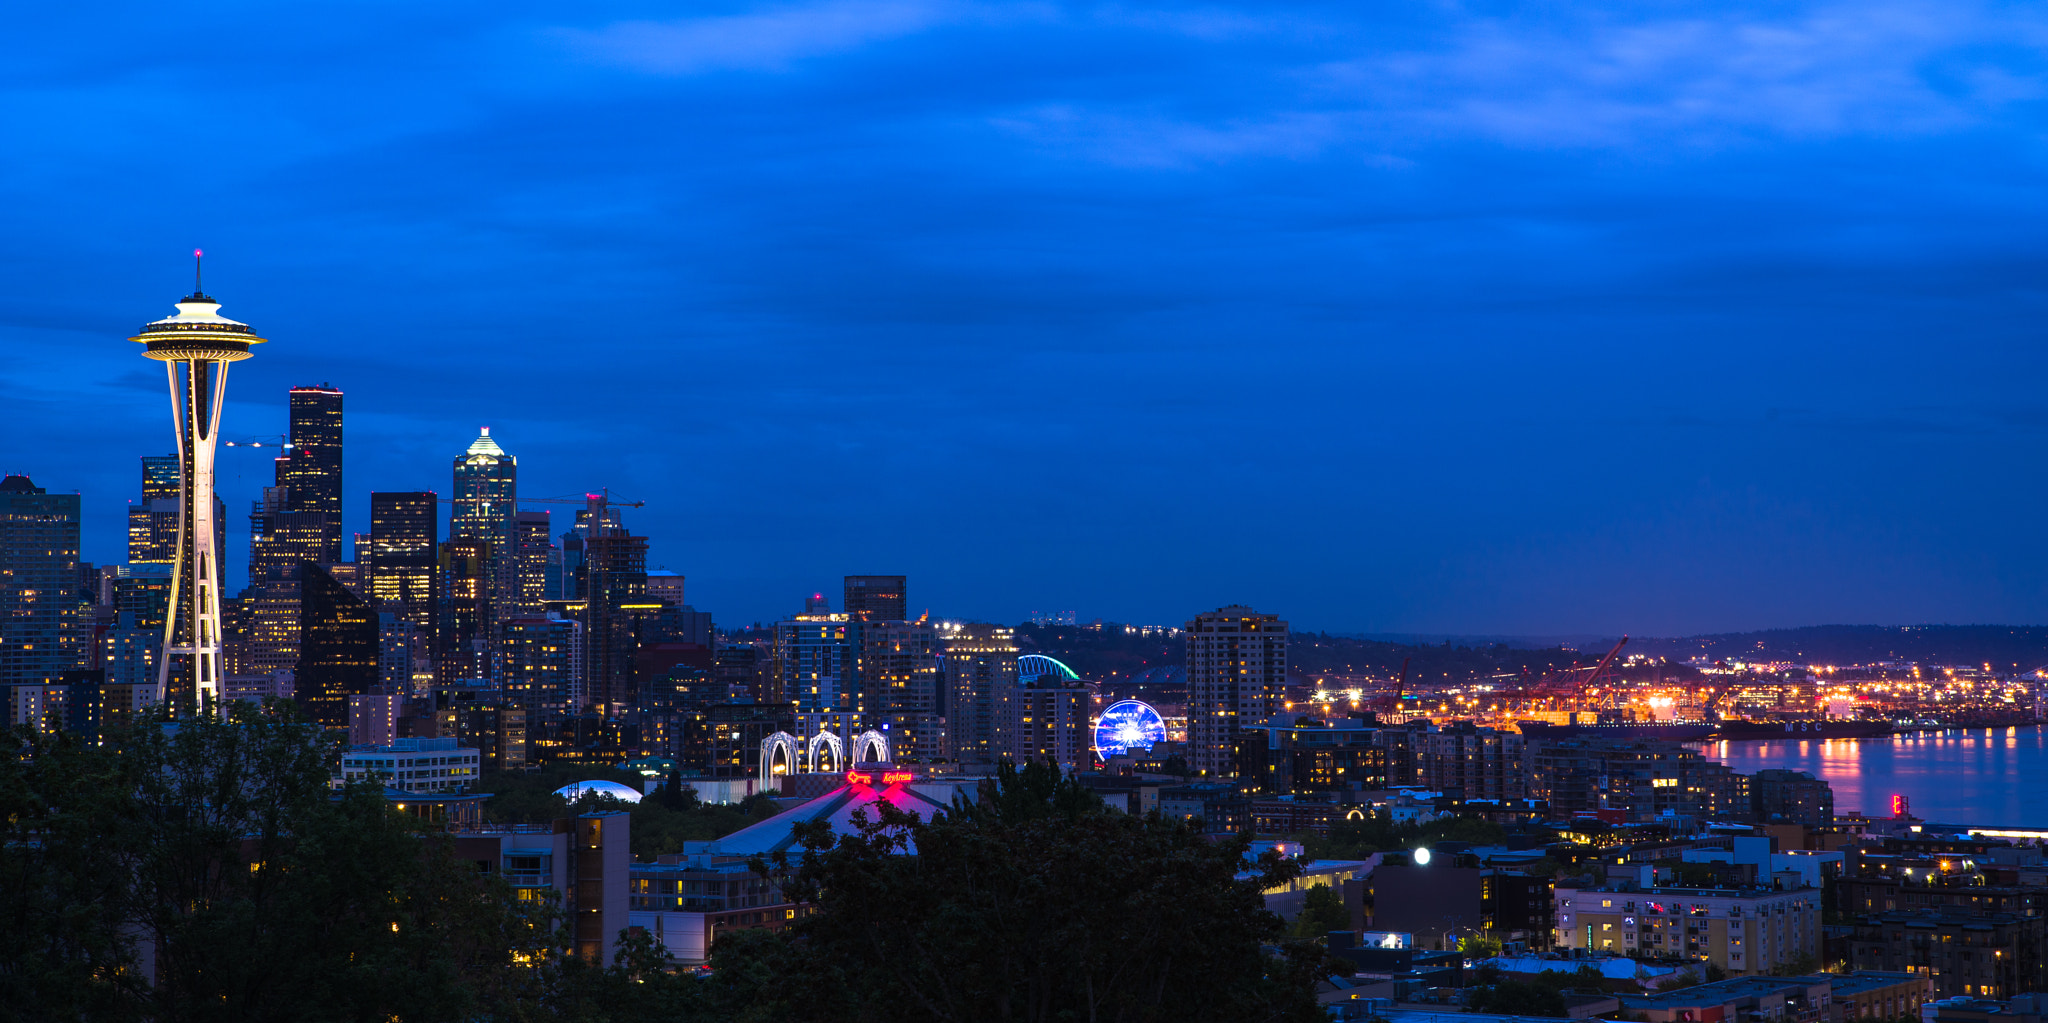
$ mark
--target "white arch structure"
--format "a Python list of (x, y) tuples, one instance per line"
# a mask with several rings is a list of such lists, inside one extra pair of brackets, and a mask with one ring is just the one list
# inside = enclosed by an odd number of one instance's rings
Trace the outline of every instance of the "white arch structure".
[(854, 740), (852, 763), (891, 763), (888, 739), (883, 733), (871, 729), (862, 733)]
[[(763, 739), (761, 746), (761, 761), (759, 778), (764, 784), (776, 776), (797, 773), (799, 763), (797, 738), (789, 733), (778, 731)], [(776, 769), (776, 755), (778, 751), (782, 754), (780, 771)]]
[[(807, 752), (810, 770), (814, 773), (831, 773), (844, 770), (846, 765), (845, 748), (843, 741), (838, 735), (830, 731), (820, 731), (809, 740)], [(820, 756), (822, 749), (830, 749), (831, 765), (826, 767)]]

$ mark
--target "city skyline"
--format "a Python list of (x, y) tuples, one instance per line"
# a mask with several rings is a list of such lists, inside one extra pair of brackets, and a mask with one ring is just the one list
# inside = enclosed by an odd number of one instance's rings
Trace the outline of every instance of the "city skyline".
[[(236, 378), (228, 429), (250, 437), (282, 433), (286, 388), (328, 381), (351, 395), (348, 520), (361, 523), (368, 492), (441, 488), (445, 459), (486, 424), (523, 460), (531, 493), (613, 492), (647, 501), (634, 526), (730, 620), (768, 620), (845, 572), (907, 572), (936, 605), (1007, 621), (1048, 606), (1157, 623), (1239, 600), (1333, 632), (1680, 634), (1808, 623), (2048, 622), (2048, 541), (2031, 522), (2044, 435), (2037, 288), (2044, 224), (2030, 163), (2038, 111), (2023, 98), (2041, 71), (2036, 11), (1968, 8), (1935, 20), (1911, 5), (1664, 8), (1616, 13), (1441, 9), (1402, 15), (1313, 6), (1124, 11), (829, 2), (725, 5), (686, 19), (604, 4), (574, 13), (480, 7), (309, 31), (296, 11), (135, 12), (104, 26), (52, 9), (18, 27), (24, 50), (45, 55), (9, 85), (11, 126), (38, 141), (1, 185), (19, 219), (3, 275), (17, 311), (0, 329), (19, 367), (0, 381), (18, 422), (0, 449), (0, 467), (85, 496), (88, 557), (108, 562), (136, 456), (164, 453), (157, 386), (117, 341), (183, 290), (186, 251), (207, 248), (210, 291), (282, 341)], [(242, 155), (113, 179), (114, 152), (182, 146), (195, 124)], [(263, 57), (231, 74), (159, 39), (190, 30)], [(1194, 556), (1208, 536), (1257, 521), (1273, 554)], [(227, 455), (222, 489), (250, 501), (269, 466)], [(82, 88), (53, 67), (107, 68)], [(782, 477), (761, 468), (795, 457), (811, 471)]]

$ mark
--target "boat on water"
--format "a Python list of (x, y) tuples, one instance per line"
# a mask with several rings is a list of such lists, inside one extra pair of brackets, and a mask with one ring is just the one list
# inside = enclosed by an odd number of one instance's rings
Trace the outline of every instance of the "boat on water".
[(1699, 741), (1711, 737), (1718, 726), (1715, 722), (1676, 719), (1672, 720), (1633, 720), (1601, 721), (1560, 724), (1528, 720), (1516, 722), (1523, 736), (1533, 739), (1594, 738), (1659, 739), (1681, 741)]
[(1716, 727), (1716, 738), (1729, 741), (1786, 739), (1848, 739), (1886, 737), (1894, 733), (1894, 726), (1891, 722), (1854, 719), (1797, 719), (1752, 721), (1754, 720), (1722, 720)]
[(1729, 741), (1784, 739), (1849, 739), (1883, 737), (1893, 734), (1894, 726), (1886, 721), (1813, 719), (1763, 720), (1732, 719), (1713, 721), (1690, 719), (1664, 720), (1610, 720), (1559, 724), (1537, 721), (1517, 721), (1521, 733), (1531, 738), (1595, 738), (1658, 739), (1691, 742), (1713, 739)]

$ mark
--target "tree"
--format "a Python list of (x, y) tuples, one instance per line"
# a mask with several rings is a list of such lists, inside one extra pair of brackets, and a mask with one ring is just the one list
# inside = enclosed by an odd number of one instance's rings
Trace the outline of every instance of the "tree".
[(1282, 922), (1263, 908), (1262, 891), (1299, 875), (1299, 866), (1270, 854), (1251, 862), (1247, 838), (1213, 843), (1188, 823), (1107, 812), (1077, 783), (1046, 766), (1001, 771), (976, 800), (927, 820), (878, 801), (873, 818), (857, 813), (853, 833), (835, 836), (823, 821), (798, 826), (801, 854), (790, 870), (786, 892), (810, 912), (780, 934), (713, 948), (714, 977), (721, 1004), (767, 1020), (828, 1017), (850, 1021), (1053, 1020), (1309, 1021), (1317, 1018), (1313, 984), (1327, 965), (1321, 949), (1308, 942), (1280, 943)]
[(1350, 930), (1350, 913), (1339, 894), (1328, 885), (1319, 883), (1304, 891), (1303, 907), (1293, 924), (1292, 933), (1299, 938), (1322, 938), (1330, 932)]
[[(16, 732), (0, 748), (0, 793), (12, 803), (0, 849), (0, 876), (27, 881), (26, 888), (8, 887), (17, 912), (47, 899), (91, 897), (61, 924), (75, 933), (61, 945), (32, 930), (0, 966), (0, 975), (41, 994), (55, 978), (74, 977), (78, 988), (36, 1005), (42, 1018), (289, 1021), (336, 1018), (466, 1019), (504, 996), (514, 953), (546, 951), (546, 922), (526, 913), (453, 854), (450, 842), (387, 805), (379, 785), (329, 789), (333, 739), (288, 714), (237, 705), (230, 720), (149, 721), (105, 748)], [(144, 983), (137, 966), (141, 948), (152, 952), (154, 983)]]
[(119, 850), (101, 839), (105, 823), (122, 815), (123, 801), (108, 758), (69, 735), (45, 736), (23, 727), (0, 733), (0, 1020), (125, 1020), (139, 1018), (144, 992), (134, 972), (135, 950), (124, 934), (124, 864)]
[(1514, 980), (1504, 980), (1490, 986), (1471, 988), (1467, 996), (1467, 1007), (1474, 1012), (1509, 1015), (1568, 1018), (1569, 1013), (1560, 990), (1539, 983)]

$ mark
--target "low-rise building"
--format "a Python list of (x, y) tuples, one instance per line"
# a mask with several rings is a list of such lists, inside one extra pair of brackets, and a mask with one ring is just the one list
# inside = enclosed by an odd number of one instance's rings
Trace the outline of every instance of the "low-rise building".
[(1829, 1023), (1832, 985), (1826, 977), (1744, 977), (1697, 985), (1663, 993), (1620, 995), (1623, 1009), (1649, 1023), (1733, 1023), (1737, 1021), (1776, 1021), (1780, 1023)]
[(1209, 834), (1247, 833), (1252, 827), (1251, 801), (1238, 793), (1234, 786), (1223, 783), (1196, 783), (1159, 789), (1158, 808), (1161, 815), (1171, 819), (1201, 818)]
[(1388, 785), (1387, 750), (1375, 742), (1375, 727), (1365, 719), (1353, 718), (1322, 724), (1268, 724), (1242, 729), (1236, 752), (1238, 775), (1255, 793), (1273, 796), (1302, 796), (1358, 789), (1382, 789)]
[(1919, 1016), (1921, 1023), (2043, 1023), (2044, 1016), (2048, 1016), (2048, 994), (2032, 993), (2001, 1000), (1959, 996), (1928, 1002), (1921, 1006)]
[(1623, 955), (1690, 960), (1711, 963), (1732, 974), (1766, 973), (1803, 959), (1817, 960), (1821, 950), (1820, 889), (1716, 888), (1646, 887), (1639, 890), (1612, 887), (1581, 889), (1556, 889), (1556, 947)]
[(1437, 857), (1435, 862), (1382, 863), (1368, 878), (1367, 900), (1371, 905), (1371, 926), (1374, 930), (1412, 934), (1420, 947), (1454, 948), (1464, 939), (1477, 937), (1547, 945), (1551, 939), (1552, 881), (1514, 871), (1455, 865)]
[(578, 954), (602, 963), (610, 963), (620, 933), (628, 926), (631, 817), (626, 812), (589, 813), (543, 825), (491, 825), (456, 831), (452, 836), (458, 860), (475, 862), (482, 873), (500, 876), (521, 900), (557, 901), (569, 915), (573, 946)]
[(1911, 912), (1895, 912), (1865, 915), (1855, 920), (1850, 941), (1850, 962), (1854, 968), (1909, 973), (1928, 977), (1935, 997), (2006, 998), (2044, 988), (2043, 954), (2044, 918), (2006, 913), (1982, 913), (1946, 906)]
[(350, 782), (381, 778), (387, 787), (409, 793), (441, 793), (466, 791), (477, 783), (482, 757), (477, 749), (459, 747), (455, 738), (398, 738), (388, 744), (351, 749), (343, 752), (339, 782)]
[(1931, 993), (1928, 978), (1914, 974), (1877, 971), (1856, 971), (1830, 976), (1833, 1019), (1837, 1023), (1859, 1020), (1891, 1020), (1915, 1014)]

